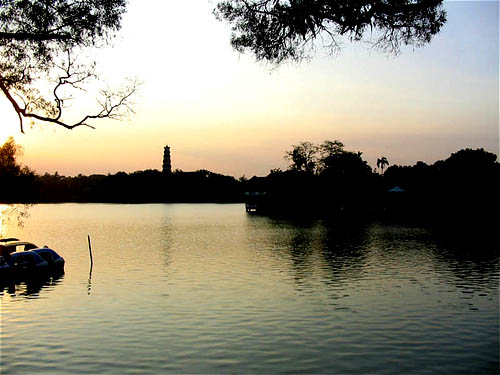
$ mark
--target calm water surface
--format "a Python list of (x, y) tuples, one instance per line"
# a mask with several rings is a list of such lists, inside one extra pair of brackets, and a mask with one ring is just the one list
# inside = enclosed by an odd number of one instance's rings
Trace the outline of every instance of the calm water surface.
[[(21, 228), (4, 213), (2, 236), (14, 236), (56, 249), (67, 261), (65, 275), (42, 284), (23, 283), (1, 289), (1, 374), (14, 374), (235, 373), (398, 373), (497, 374), (499, 370), (499, 256), (473, 246), (465, 252), (446, 247), (423, 228), (375, 223), (362, 226), (341, 225), (322, 221), (291, 222), (246, 214), (243, 205), (135, 205), (64, 204), (31, 206)], [(87, 234), (92, 238), (94, 265), (90, 271)]]

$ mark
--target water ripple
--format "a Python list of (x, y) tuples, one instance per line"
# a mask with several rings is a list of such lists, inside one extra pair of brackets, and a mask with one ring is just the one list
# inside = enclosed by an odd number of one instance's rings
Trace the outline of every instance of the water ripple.
[[(444, 246), (423, 228), (375, 223), (356, 227), (348, 227), (324, 221), (296, 222), (249, 215), (238, 205), (43, 205), (34, 207), (22, 233), (13, 232), (8, 235), (40, 239), (62, 252), (68, 262), (65, 277), (37, 286), (22, 283), (0, 289), (2, 373), (99, 374), (216, 373), (498, 373), (499, 333), (498, 285), (500, 278), (498, 254), (466, 254)], [(90, 275), (86, 235), (92, 230), (94, 266)]]

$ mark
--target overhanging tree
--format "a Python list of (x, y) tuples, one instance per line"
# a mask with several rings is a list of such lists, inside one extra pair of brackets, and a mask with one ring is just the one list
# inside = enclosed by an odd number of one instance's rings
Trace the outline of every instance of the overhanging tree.
[(429, 43), (432, 37), (439, 32), (446, 21), (446, 14), (442, 6), (443, 0), (226, 0), (218, 3), (214, 11), (217, 18), (228, 22), (232, 27), (231, 45), (239, 52), (252, 51), (258, 60), (263, 60), (278, 64), (286, 60), (299, 60), (307, 56), (314, 40), (321, 38), (325, 45), (333, 50), (340, 50), (340, 37), (347, 37), (352, 41), (361, 41), (366, 39), (364, 35), (370, 32), (373, 46), (390, 53), (398, 53), (402, 44), (406, 45), (421, 46)]
[[(99, 47), (105, 45), (121, 27), (122, 16), (126, 9), (126, 0), (0, 0), (0, 89), (18, 115), (21, 132), (25, 119), (35, 122), (50, 123), (70, 129), (80, 126), (94, 127), (88, 123), (93, 119), (108, 118), (120, 118), (131, 111), (130, 99), (137, 87), (137, 83), (132, 81), (125, 85), (123, 89), (115, 91), (101, 90), (97, 99), (98, 107), (93, 113), (86, 114), (76, 121), (68, 122), (64, 120), (63, 112), (72, 96), (73, 90), (84, 90), (89, 81), (97, 78), (95, 63), (78, 63), (75, 56), (86, 47)], [(45, 93), (40, 89), (45, 85)], [(46, 90), (47, 82), (51, 87)]]

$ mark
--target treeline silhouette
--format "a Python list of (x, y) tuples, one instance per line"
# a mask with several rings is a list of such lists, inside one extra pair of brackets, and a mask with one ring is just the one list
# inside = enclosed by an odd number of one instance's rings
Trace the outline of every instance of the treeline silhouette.
[[(418, 224), (427, 224), (445, 231), (478, 231), (490, 235), (498, 230), (499, 220), (500, 167), (496, 155), (482, 149), (464, 149), (452, 154), (448, 158), (429, 165), (421, 161), (412, 166), (390, 165), (383, 174), (373, 170), (363, 159), (361, 152), (346, 151), (343, 144), (338, 141), (326, 141), (320, 146), (305, 141), (287, 151), (286, 156), (290, 163), (288, 170), (273, 170), (268, 176), (261, 178), (255, 177), (245, 182), (244, 190), (264, 194), (250, 194), (247, 200), (260, 206), (260, 210), (271, 215), (281, 215), (289, 217), (300, 217), (307, 215), (354, 220), (381, 219), (402, 221)], [(378, 163), (383, 169), (389, 162), (384, 156)]]
[(29, 202), (69, 202), (136, 203), (200, 203), (204, 202), (225, 203), (241, 202), (242, 195), (238, 181), (231, 177), (204, 170), (190, 172), (176, 171), (170, 174), (165, 174), (157, 170), (145, 170), (131, 173), (119, 172), (115, 174), (66, 177), (58, 174), (47, 174), (40, 176), (35, 176), (33, 190)]
[(232, 177), (204, 170), (200, 170), (193, 172), (185, 172), (177, 170), (169, 174), (165, 174), (157, 170), (147, 170), (130, 173), (121, 172), (106, 175), (96, 174), (88, 176), (80, 175), (73, 177), (63, 176), (57, 173), (40, 175), (33, 172), (30, 168), (21, 166), (18, 161), (21, 150), (12, 137), (0, 148), (0, 203), (55, 203), (68, 202), (137, 203), (171, 203), (182, 202), (191, 203), (210, 202), (223, 203), (242, 202), (243, 193), (239, 181)]
[(273, 169), (266, 177), (236, 178), (204, 170), (185, 172), (178, 170), (168, 174), (155, 170), (138, 171), (131, 173), (119, 172), (115, 174), (67, 177), (56, 174), (39, 175), (18, 163), (20, 148), (11, 137), (0, 149), (0, 201), (5, 203), (83, 202), (128, 203), (212, 202), (225, 203), (240, 202), (257, 203), (258, 212), (271, 215), (292, 216), (308, 215), (359, 219), (380, 218), (466, 226), (498, 224), (500, 180), (500, 165), (495, 154), (479, 149), (463, 149), (442, 160), (430, 165), (420, 161), (412, 166), (389, 165), (387, 158), (383, 157), (377, 163), (382, 169), (374, 171), (362, 157), (362, 152), (347, 151), (341, 141), (325, 141), (321, 146), (306, 141), (293, 146), (285, 155), (290, 164), (287, 170)]

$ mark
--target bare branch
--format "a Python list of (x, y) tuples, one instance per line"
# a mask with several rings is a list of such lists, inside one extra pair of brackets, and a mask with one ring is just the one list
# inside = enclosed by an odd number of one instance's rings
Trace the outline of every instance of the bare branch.
[[(84, 116), (81, 120), (74, 123), (63, 120), (63, 114), (66, 102), (73, 98), (72, 91), (77, 90), (83, 91), (89, 81), (97, 79), (94, 63), (84, 65), (78, 64), (71, 54), (77, 49), (84, 47), (97, 47), (108, 42), (110, 37), (121, 27), (121, 18), (126, 9), (127, 0), (61, 0), (56, 1), (32, 0), (28, 1), (0, 1), (0, 90), (11, 104), (19, 119), (20, 129), (24, 132), (23, 121), (27, 119), (54, 124), (70, 129), (80, 126), (94, 127), (87, 122), (94, 119), (122, 117), (125, 113), (131, 113), (130, 98), (138, 86), (133, 84), (131, 90), (113, 93), (106, 91), (104, 100), (98, 101), (99, 105), (97, 112)], [(39, 91), (39, 83), (44, 81), (53, 82), (51, 89), (44, 94)], [(65, 61), (59, 63), (62, 54)]]
[[(18, 93), (13, 94), (5, 83), (3, 78), (0, 74), (0, 88), (10, 102), (18, 116), (20, 125), (20, 129), (24, 134), (23, 118), (28, 118), (39, 121), (58, 125), (68, 129), (73, 129), (80, 126), (85, 126), (94, 129), (95, 127), (87, 122), (92, 120), (108, 118), (113, 119), (122, 119), (133, 112), (131, 98), (137, 92), (140, 82), (136, 80), (130, 80), (124, 89), (117, 91), (105, 90), (101, 90), (102, 99), (97, 100), (100, 108), (96, 113), (86, 115), (78, 121), (70, 123), (61, 120), (63, 112), (63, 105), (64, 99), (61, 99), (57, 91), (66, 85), (74, 86), (75, 83), (82, 82), (91, 75), (87, 75), (74, 81), (69, 80), (72, 75), (71, 71), (67, 70), (67, 75), (59, 78), (57, 83), (53, 90), (55, 105), (52, 106), (41, 97), (32, 97), (31, 93), (25, 93), (26, 100)], [(46, 114), (33, 112), (30, 108), (35, 109), (42, 109)], [(18, 96), (25, 106), (22, 106), (14, 97), (14, 95)]]

